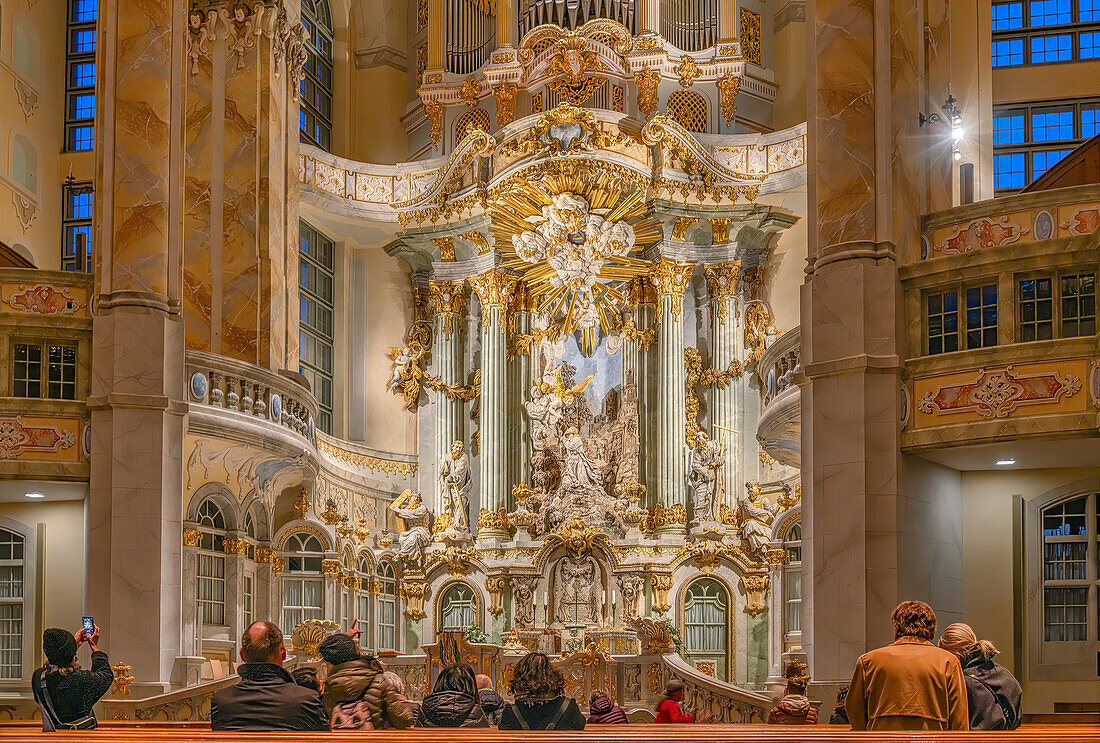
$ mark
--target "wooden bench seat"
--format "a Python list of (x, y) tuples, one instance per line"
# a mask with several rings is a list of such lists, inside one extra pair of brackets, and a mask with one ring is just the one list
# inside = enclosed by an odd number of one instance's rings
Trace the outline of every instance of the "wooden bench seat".
[(802, 727), (750, 725), (623, 725), (593, 726), (583, 731), (536, 732), (500, 731), (493, 729), (420, 729), (358, 733), (268, 733), (214, 732), (195, 724), (165, 723), (119, 723), (105, 722), (99, 730), (44, 734), (35, 726), (20, 724), (0, 724), (0, 737), (33, 743), (74, 743), (78, 741), (100, 741), (104, 743), (313, 743), (336, 743), (355, 740), (365, 743), (437, 743), (444, 738), (451, 743), (529, 743), (532, 738), (563, 743), (725, 743), (825, 743), (874, 740), (901, 743), (932, 743), (940, 741), (972, 741), (978, 743), (1013, 741), (1017, 743), (1100, 743), (1100, 727), (1093, 725), (1027, 725), (1013, 732), (976, 732), (921, 733), (911, 732), (857, 733), (840, 726), (823, 725)]

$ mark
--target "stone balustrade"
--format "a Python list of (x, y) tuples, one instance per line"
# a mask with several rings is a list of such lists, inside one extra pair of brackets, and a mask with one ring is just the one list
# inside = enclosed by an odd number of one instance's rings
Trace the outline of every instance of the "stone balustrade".
[(314, 437), (314, 423), (318, 410), (317, 402), (298, 375), (293, 373), (276, 373), (242, 362), (206, 352), (190, 350), (186, 352), (187, 393), (192, 403), (233, 412), (283, 427), (311, 441)]
[(765, 389), (764, 404), (757, 428), (757, 439), (762, 449), (779, 462), (796, 468), (800, 467), (801, 435), (801, 400), (797, 378), (802, 374), (800, 329), (795, 327), (770, 343), (762, 357), (757, 371)]
[(766, 722), (768, 713), (774, 703), (769, 695), (745, 690), (703, 673), (690, 665), (679, 654), (664, 654), (660, 657), (665, 682), (675, 679), (684, 683), (684, 705), (698, 712), (707, 711), (714, 723), (739, 723)]
[(765, 406), (795, 383), (795, 375), (801, 371), (801, 336), (799, 326), (788, 331), (771, 342), (762, 356), (757, 368), (757, 373), (764, 387), (765, 393), (764, 402)]

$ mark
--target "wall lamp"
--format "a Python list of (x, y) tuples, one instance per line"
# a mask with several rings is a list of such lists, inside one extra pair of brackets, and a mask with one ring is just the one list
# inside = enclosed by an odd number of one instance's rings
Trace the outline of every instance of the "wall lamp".
[(950, 132), (952, 139), (952, 156), (954, 160), (961, 160), (961, 140), (964, 133), (961, 116), (961, 111), (956, 105), (957, 99), (950, 93), (941, 109), (945, 113), (942, 117), (937, 111), (926, 116), (923, 112), (918, 114), (919, 127), (923, 127), (927, 123), (944, 123), (950, 125)]

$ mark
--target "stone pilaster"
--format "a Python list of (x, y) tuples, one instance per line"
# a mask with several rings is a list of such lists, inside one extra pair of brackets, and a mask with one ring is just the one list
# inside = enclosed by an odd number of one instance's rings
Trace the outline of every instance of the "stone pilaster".
[[(462, 316), (465, 310), (467, 297), (464, 281), (429, 281), (429, 297), (434, 315), (433, 362), (435, 373), (444, 385), (463, 384), (463, 339), (461, 329)], [(447, 455), (454, 441), (464, 441), (464, 404), (461, 400), (451, 399), (441, 392), (436, 392), (434, 402), (436, 412), (434, 453), (436, 458), (434, 470), (437, 479), (439, 460)], [(446, 510), (436, 486), (433, 512), (438, 515)]]
[[(521, 482), (530, 484), (531, 474), (531, 447), (529, 433), (529, 422), (524, 404), (529, 399), (533, 385), (539, 374), (541, 357), (538, 344), (533, 344), (528, 354), (514, 354), (507, 364), (508, 383), (507, 394), (509, 413), (508, 417), (507, 446), (508, 461), (507, 506), (510, 513), (516, 506), (511, 496), (511, 488)], [(522, 281), (515, 289), (510, 309), (514, 344), (514, 335), (531, 334), (537, 315), (534, 304)]]
[[(482, 381), (480, 409), (480, 507), (491, 515), (506, 507), (508, 498), (506, 430), (507, 396), (506, 373), (506, 307), (517, 280), (514, 276), (494, 269), (470, 278), (470, 282), (481, 303), (481, 343)], [(478, 538), (507, 538), (508, 532), (498, 520), (490, 520), (483, 530), (479, 522), (477, 533)]]
[[(658, 321), (657, 332), (658, 361), (657, 380), (658, 426), (656, 483), (657, 489), (656, 503), (667, 509), (679, 504), (686, 509), (685, 432), (685, 382), (683, 297), (694, 268), (694, 262), (661, 258), (654, 268), (653, 280), (656, 288)], [(665, 524), (660, 527), (659, 532), (676, 534), (684, 533), (684, 524)]]
[[(738, 289), (740, 282), (740, 261), (703, 265), (711, 311), (711, 367), (726, 370), (733, 361), (743, 357), (744, 336), (738, 300)], [(722, 501), (733, 509), (744, 490), (744, 474), (738, 464), (743, 461), (744, 436), (744, 422), (743, 418), (745, 377), (741, 376), (724, 387), (716, 385), (709, 388), (709, 419), (712, 426), (711, 437), (724, 443), (724, 466), (722, 472)]]

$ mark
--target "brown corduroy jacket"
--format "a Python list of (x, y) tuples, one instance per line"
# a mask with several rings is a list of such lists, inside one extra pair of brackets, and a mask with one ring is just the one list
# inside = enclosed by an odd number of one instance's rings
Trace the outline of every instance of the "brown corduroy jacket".
[(906, 636), (885, 647), (866, 653), (858, 659), (845, 705), (853, 730), (968, 730), (968, 712), (966, 686), (959, 660), (952, 654), (921, 638)]

